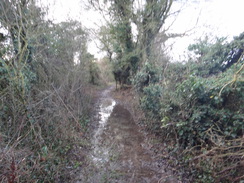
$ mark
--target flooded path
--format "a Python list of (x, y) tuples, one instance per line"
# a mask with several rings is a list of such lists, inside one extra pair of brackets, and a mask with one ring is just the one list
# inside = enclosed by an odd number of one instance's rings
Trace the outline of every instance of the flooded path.
[(162, 177), (168, 177), (162, 170), (157, 161), (153, 157), (152, 153), (146, 148), (148, 145), (144, 135), (139, 129), (134, 120), (130, 112), (122, 105), (110, 96), (110, 92), (114, 89), (112, 87), (103, 92), (99, 101), (97, 114), (98, 116), (97, 126), (94, 130), (92, 142), (92, 151), (89, 159), (93, 165), (93, 169), (86, 170), (86, 180), (78, 181), (78, 182), (101, 183), (153, 183), (174, 182), (178, 182), (167, 178), (162, 180)]
[(93, 148), (93, 152), (91, 157), (93, 161), (97, 166), (100, 165), (102, 166), (105, 163), (109, 161), (109, 156), (110, 156), (109, 152), (111, 151), (111, 146), (108, 145), (110, 144), (104, 144), (105, 141), (104, 136), (105, 131), (107, 128), (107, 122), (111, 114), (116, 103), (115, 100), (110, 97), (108, 97), (108, 92), (111, 90), (105, 90), (102, 95), (102, 97), (99, 102), (99, 109), (98, 113), (99, 117), (98, 116), (99, 122), (98, 120), (99, 125), (94, 134), (92, 141)]

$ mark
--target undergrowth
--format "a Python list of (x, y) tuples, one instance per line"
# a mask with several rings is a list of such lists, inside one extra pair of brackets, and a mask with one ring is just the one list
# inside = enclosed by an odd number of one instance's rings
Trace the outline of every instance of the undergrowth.
[[(82, 134), (86, 128), (92, 101), (91, 88), (80, 79), (80, 72), (74, 67), (69, 67), (69, 72), (65, 75), (61, 74), (57, 77), (62, 77), (62, 83), (50, 84), (39, 83), (36, 79), (30, 88), (28, 77), (15, 78), (17, 76), (8, 77), (8, 83), (5, 88), (1, 91), (1, 132), (0, 173), (1, 171), (0, 179), (4, 182), (31, 182), (34, 180), (41, 182), (57, 182), (61, 176), (67, 162), (66, 153), (78, 142), (83, 138)], [(29, 86), (29, 89), (23, 85), (19, 86), (19, 83), (23, 83)], [(26, 71), (21, 70), (22, 74)], [(9, 70), (6, 74), (10, 75)]]
[[(28, 1), (19, 6), (19, 1), (6, 1), (6, 3), (0, 3), (1, 7), (8, 6), (4, 15), (1, 11), (0, 21), (1, 25), (5, 30), (4, 35), (4, 39), (0, 41), (0, 148), (0, 182), (14, 183), (15, 182), (66, 182), (71, 178), (66, 167), (71, 165), (74, 170), (83, 164), (84, 159), (77, 163), (72, 163), (68, 155), (75, 145), (79, 144), (84, 140), (84, 136), (87, 126), (92, 106), (94, 84), (99, 84), (99, 70), (93, 58), (87, 51), (87, 34), (78, 22), (74, 21), (64, 22), (57, 24), (44, 20), (42, 9), (37, 7), (34, 1)], [(13, 15), (17, 19), (12, 19)]]
[(173, 166), (180, 167), (189, 181), (200, 182), (238, 182), (244, 179), (243, 175), (244, 165), (244, 147), (243, 145), (244, 141), (243, 137), (244, 133), (244, 107), (243, 103), (244, 99), (244, 85), (242, 80), (243, 76), (243, 72), (239, 73), (237, 80), (232, 82), (236, 72), (242, 67), (241, 63), (234, 65), (225, 72), (211, 77), (205, 78), (191, 74), (188, 64), (172, 63), (164, 73), (165, 77), (161, 79), (161, 84), (152, 82), (144, 86), (144, 81), (138, 80), (136, 82), (140, 98), (140, 105), (146, 114), (147, 118), (147, 125), (150, 131), (157, 134), (164, 142), (169, 144), (168, 151), (170, 156), (175, 156), (177, 161), (168, 162)]

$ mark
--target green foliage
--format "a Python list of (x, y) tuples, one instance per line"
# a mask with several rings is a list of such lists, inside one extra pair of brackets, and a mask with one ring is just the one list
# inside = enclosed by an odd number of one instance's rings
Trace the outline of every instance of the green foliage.
[(193, 44), (192, 44), (188, 47), (189, 51), (193, 51), (195, 55), (197, 58), (197, 64), (194, 59), (194, 62), (190, 62), (192, 69), (193, 74), (203, 77), (208, 77), (208, 76), (217, 74), (221, 72), (223, 72), (230, 67), (239, 60), (244, 49), (244, 33), (243, 33), (238, 36), (234, 37), (234, 38), (231, 42), (227, 43), (225, 38), (215, 38), (215, 40), (211, 42), (207, 36), (203, 40), (199, 39), (197, 43)]
[(104, 59), (98, 62), (99, 69), (101, 70), (100, 75), (101, 73), (101, 79), (106, 85), (106, 83), (110, 83), (114, 81), (114, 75), (113, 77), (111, 70), (112, 72), (112, 64), (108, 59), (104, 58)]
[(196, 70), (193, 73), (199, 76), (206, 76), (204, 77), (211, 75), (216, 74), (223, 70), (224, 66), (224, 62), (225, 62), (230, 50), (227, 46), (226, 39), (224, 38), (216, 38), (216, 39), (212, 44), (208, 37), (205, 37), (204, 41), (200, 39), (196, 44), (193, 44), (188, 47), (189, 51), (193, 51), (198, 57), (198, 60), (199, 64), (195, 65), (194, 65)]
[(96, 62), (91, 60), (89, 64), (90, 81), (90, 83), (94, 85), (98, 85), (99, 84), (100, 76), (100, 70), (97, 63)]
[[(116, 65), (129, 65), (130, 71), (128, 76), (126, 80), (130, 77), (135, 75), (139, 69), (139, 65), (152, 60), (148, 58), (153, 56), (153, 51), (154, 42), (170, 13), (169, 13), (173, 3), (173, 0), (155, 1), (147, 1), (141, 4), (141, 6), (137, 7), (134, 6), (134, 1), (129, 0), (121, 1), (114, 0), (104, 1), (105, 2), (94, 1), (93, 0), (91, 4), (102, 11), (101, 7), (103, 7), (109, 11), (110, 20), (108, 27), (108, 31), (103, 31), (107, 29), (103, 27), (101, 29), (101, 35), (102, 49), (107, 51), (108, 56), (110, 60), (121, 63)], [(120, 69), (122, 73), (129, 67), (119, 67), (118, 69), (114, 69), (115, 73)], [(132, 31), (136, 29), (136, 33)], [(111, 57), (114, 55), (116, 57)]]
[(161, 86), (158, 84), (149, 84), (149, 85), (143, 88), (143, 95), (140, 100), (140, 104), (142, 108), (146, 113), (150, 114), (150, 116), (154, 117), (158, 117), (161, 108), (160, 97), (161, 99), (162, 90)]
[(125, 21), (126, 22), (121, 21), (123, 22), (118, 22), (118, 23), (112, 26), (111, 24), (111, 32), (114, 36), (115, 41), (116, 39), (115, 48), (115, 52), (118, 53), (122, 51), (126, 52), (124, 53), (131, 52), (133, 47), (133, 42), (131, 40), (131, 26)]
[(159, 68), (157, 67), (152, 63), (150, 63), (146, 62), (141, 70), (138, 72), (137, 73), (134, 78), (133, 83), (134, 84), (137, 91), (142, 92), (143, 92), (144, 88), (145, 87), (146, 87), (150, 84), (154, 84), (159, 82), (160, 81), (160, 77), (159, 72), (160, 74)]
[[(17, 66), (15, 66), (11, 64), (12, 60), (8, 60), (8, 61), (1, 59), (0, 60), (0, 90), (1, 96), (4, 96), (3, 100), (1, 100), (0, 105), (0, 110), (2, 114), (0, 118), (3, 122), (3, 125), (6, 121), (8, 117), (13, 118), (15, 117), (15, 113), (20, 113), (21, 116), (25, 110), (26, 111), (27, 107), (26, 104), (32, 88), (34, 83), (36, 82), (36, 75), (30, 65), (24, 62), (20, 62)], [(7, 131), (6, 126), (2, 129), (4, 129)], [(4, 101), (9, 101), (5, 103)]]
[(113, 71), (115, 73), (121, 73), (121, 80), (122, 84), (129, 84), (130, 82), (130, 76), (136, 73), (139, 60), (138, 61), (138, 56), (134, 49), (134, 44), (132, 40), (131, 26), (128, 21), (124, 20), (121, 21), (117, 22), (116, 21), (115, 25), (111, 25), (111, 33), (114, 41), (113, 42), (113, 51), (116, 55), (116, 56), (113, 60), (112, 58), (114, 68)]
[[(235, 163), (240, 161), (240, 154), (243, 154), (243, 148), (239, 144), (244, 132), (244, 107), (243, 103), (244, 99), (244, 84), (240, 77), (231, 85), (226, 85), (233, 77), (237, 70), (241, 69), (242, 63), (234, 65), (225, 72), (218, 75), (206, 78), (190, 75), (184, 79), (181, 78), (189, 72), (190, 74), (192, 70), (184, 69), (182, 73), (178, 71), (181, 66), (174, 66), (170, 68), (173, 69), (168, 71), (164, 74), (171, 79), (172, 73), (175, 77), (175, 81), (167, 84), (163, 89), (161, 100), (161, 124), (161, 134), (164, 138), (169, 137), (176, 142), (178, 147), (185, 149), (184, 156), (177, 157), (184, 163), (188, 164), (196, 180), (213, 182), (220, 179), (216, 176), (216, 172), (222, 172), (228, 167), (232, 167), (232, 174), (227, 176), (240, 175), (241, 173)], [(225, 180), (224, 175), (220, 175), (221, 179)], [(226, 86), (222, 91), (220, 96), (220, 90)], [(229, 161), (225, 159), (233, 157)]]
[[(0, 23), (7, 35), (4, 43), (0, 42), (0, 123), (0, 149), (4, 149), (0, 153), (0, 172), (6, 172), (0, 174), (0, 180), (4, 182), (8, 179), (11, 174), (16, 175), (12, 182), (58, 182), (67, 165), (67, 147), (71, 147), (75, 143), (79, 142), (82, 132), (84, 132), (89, 122), (87, 119), (91, 110), (91, 95), (89, 79), (93, 82), (98, 82), (96, 77), (99, 72), (97, 66), (91, 64), (91, 55), (87, 54), (87, 34), (78, 22), (73, 21), (56, 24), (44, 20), (40, 9), (35, 6), (34, 1), (0, 1), (0, 8), (7, 6), (4, 16), (0, 16)], [(18, 3), (28, 3), (20, 7)], [(76, 58), (77, 63), (74, 63), (74, 58)], [(93, 75), (93, 80), (88, 77)], [(24, 7), (28, 10), (24, 12)], [(0, 14), (4, 14), (1, 10)], [(21, 12), (21, 16), (17, 15)], [(15, 16), (10, 16), (15, 13)], [(18, 50), (16, 45), (19, 45)], [(64, 182), (66, 182), (66, 176)]]
[[(179, 139), (181, 143), (185, 146), (191, 146), (198, 145), (202, 143), (208, 143), (208, 139), (205, 132), (210, 128), (214, 129), (216, 132), (219, 131), (219, 133), (224, 133), (226, 138), (234, 138), (241, 135), (243, 132), (244, 127), (243, 123), (244, 117), (241, 113), (243, 111), (243, 107), (239, 100), (244, 100), (242, 93), (243, 93), (244, 87), (243, 83), (240, 82), (236, 83), (236, 88), (228, 87), (220, 98), (217, 93), (219, 92), (224, 83), (225, 82), (219, 83), (222, 78), (211, 78), (205, 79), (198, 77), (190, 76), (189, 78), (177, 86), (175, 92), (178, 100), (170, 99), (168, 105), (163, 105), (167, 108), (162, 109), (163, 113), (161, 114), (164, 116), (171, 116), (171, 120), (176, 122), (176, 127)], [(226, 80), (225, 74), (222, 79)], [(235, 104), (231, 104), (234, 100)]]
[(162, 91), (163, 91), (162, 87), (159, 83), (160, 79), (159, 69), (154, 65), (151, 63), (146, 62), (141, 70), (142, 71), (137, 72), (136, 76), (134, 78), (133, 83), (135, 87), (135, 89), (139, 92), (140, 98), (140, 106), (146, 114), (150, 122), (148, 125), (149, 125), (151, 129), (156, 130), (160, 127), (160, 123), (156, 122), (160, 119), (160, 113), (162, 105), (160, 99), (161, 101)]
[[(221, 181), (232, 182), (235, 180), (240, 180), (243, 174), (242, 170), (244, 166), (237, 163), (242, 161), (243, 153), (244, 115), (244, 107), (243, 103), (244, 99), (243, 66), (242, 34), (230, 43), (225, 43), (223, 39), (217, 39), (215, 43), (210, 43), (206, 40), (191, 47), (199, 57), (184, 64), (180, 63), (170, 63), (163, 68), (162, 79), (158, 68), (150, 64), (143, 67), (137, 74), (134, 79), (135, 88), (138, 92), (140, 97), (140, 104), (148, 119), (148, 127), (163, 138), (165, 142), (169, 142), (176, 145), (168, 149), (171, 154), (178, 156), (177, 159), (183, 166), (188, 166), (186, 171), (190, 171), (194, 181), (215, 182)], [(175, 153), (178, 151), (182, 152), (182, 154)], [(227, 175), (226, 170), (230, 170)], [(238, 177), (233, 179), (230, 177)]]

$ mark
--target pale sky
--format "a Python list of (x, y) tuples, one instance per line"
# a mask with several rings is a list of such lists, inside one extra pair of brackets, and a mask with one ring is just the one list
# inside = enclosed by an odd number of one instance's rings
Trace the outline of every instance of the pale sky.
[[(185, 31), (189, 30), (195, 27), (194, 31), (191, 31), (192, 35), (188, 37), (173, 40), (174, 44), (174, 48), (171, 52), (175, 60), (179, 55), (183, 56), (189, 44), (194, 42), (194, 40), (207, 34), (214, 36), (226, 36), (231, 40), (233, 36), (237, 36), (244, 31), (244, 22), (242, 19), (243, 16), (244, 0), (198, 0), (198, 3), (188, 3), (184, 6), (182, 11), (171, 28), (169, 32), (174, 32), (181, 33)], [(74, 19), (80, 21), (84, 27), (89, 28), (98, 28), (98, 26), (102, 21), (102, 17), (99, 13), (92, 11), (85, 10), (87, 0), (38, 0), (42, 3), (49, 5), (49, 17), (57, 22), (64, 21), (70, 19)], [(89, 51), (93, 54), (99, 57), (98, 51), (95, 47), (94, 41), (89, 44)], [(174, 4), (173, 10), (179, 8), (178, 4)], [(197, 19), (199, 24), (196, 25)]]
[(200, 3), (192, 3), (184, 8), (173, 25), (171, 31), (174, 32), (180, 33), (190, 29), (196, 26), (196, 28), (191, 31), (191, 35), (187, 37), (177, 39), (170, 41), (175, 43), (173, 48), (174, 56), (177, 55), (182, 58), (187, 50), (188, 45), (194, 42), (194, 40), (203, 37), (207, 34), (211, 36), (226, 37), (230, 40), (232, 40), (233, 36), (237, 36), (244, 31), (244, 22), (242, 19), (243, 16), (244, 0), (231, 0), (233, 1), (225, 0), (200, 0)]

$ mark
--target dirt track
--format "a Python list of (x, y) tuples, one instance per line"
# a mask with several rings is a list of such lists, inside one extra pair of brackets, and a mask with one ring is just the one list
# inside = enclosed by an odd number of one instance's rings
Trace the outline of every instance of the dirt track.
[(135, 122), (131, 113), (125, 106), (121, 105), (121, 102), (111, 96), (111, 92), (114, 91), (114, 87), (107, 88), (109, 89), (104, 90), (97, 104), (97, 111), (94, 131), (91, 139), (92, 145), (91, 152), (89, 157), (90, 161), (90, 165), (84, 168), (80, 176), (80, 180), (75, 182), (104, 183), (149, 183), (178, 182), (171, 174), (164, 171), (165, 169), (155, 157), (154, 159), (154, 154), (148, 149), (149, 145), (145, 135), (140, 131), (138, 126)]

